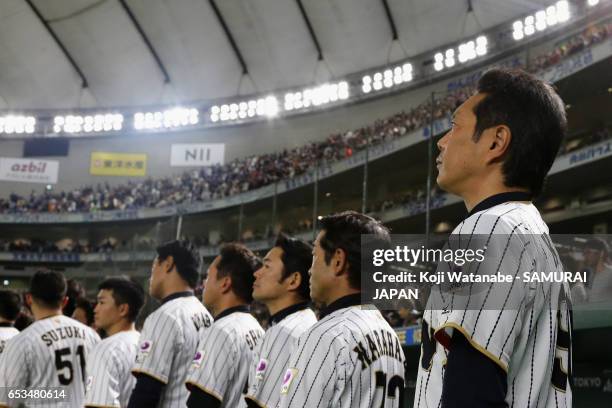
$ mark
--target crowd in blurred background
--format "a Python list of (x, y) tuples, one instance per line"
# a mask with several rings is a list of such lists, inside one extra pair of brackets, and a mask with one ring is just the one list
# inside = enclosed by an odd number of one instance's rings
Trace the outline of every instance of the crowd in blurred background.
[[(28, 197), (12, 194), (5, 198), (0, 198), (0, 213), (66, 213), (165, 207), (185, 203), (213, 200), (252, 190), (285, 179), (296, 177), (313, 168), (318, 161), (332, 162), (344, 159), (367, 147), (386, 142), (429, 124), (432, 109), (436, 120), (446, 117), (474, 91), (470, 86), (453, 91), (442, 98), (435, 100), (433, 109), (429, 100), (411, 109), (400, 112), (388, 118), (377, 120), (370, 125), (343, 132), (331, 134), (323, 141), (277, 152), (237, 159), (225, 164), (188, 171), (182, 174), (158, 179), (148, 179), (111, 187), (107, 184), (83, 187), (70, 191), (33, 193)], [(535, 72), (545, 69), (591, 45), (602, 41), (612, 34), (612, 22), (594, 26), (562, 42), (551, 51), (532, 58), (528, 68)], [(578, 142), (567, 143), (561, 148), (561, 153), (567, 153), (594, 141), (584, 139)], [(610, 138), (610, 132), (608, 128), (600, 133), (591, 133), (589, 137), (596, 139)]]

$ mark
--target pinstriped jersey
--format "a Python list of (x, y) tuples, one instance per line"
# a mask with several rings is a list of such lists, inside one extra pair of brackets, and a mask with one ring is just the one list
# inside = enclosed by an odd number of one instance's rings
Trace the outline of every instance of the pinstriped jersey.
[(165, 384), (158, 406), (166, 408), (185, 407), (188, 393), (184, 385), (188, 369), (196, 351), (199, 332), (209, 327), (213, 320), (210, 314), (204, 306), (194, 295), (169, 300), (164, 303), (146, 319), (141, 333), (139, 348), (132, 373), (136, 374), (140, 373), (148, 375)]
[(85, 404), (97, 407), (127, 407), (131, 393), (136, 381), (130, 371), (134, 364), (138, 348), (140, 333), (134, 330), (118, 332), (103, 340), (94, 347), (87, 360), (88, 374), (86, 385), (86, 391)]
[[(36, 321), (10, 340), (0, 358), (0, 404), (8, 405), (7, 387), (15, 389), (55, 387), (64, 390), (66, 399), (45, 399), (35, 406), (58, 407), (79, 407), (83, 405), (85, 391), (84, 383), (86, 376), (86, 359), (91, 350), (100, 340), (98, 334), (90, 328), (73, 319), (62, 315), (58, 315)], [(25, 405), (33, 404), (26, 399)]]
[(368, 407), (398, 408), (402, 407), (404, 384), (404, 354), (396, 334), (377, 309), (357, 306), (352, 306), (339, 309), (324, 317), (301, 336), (282, 381), (280, 407), (287, 408)]
[(450, 296), (435, 286), (432, 290), (423, 319), (422, 346), (414, 403), (415, 407), (438, 407), (441, 399), (449, 338), (457, 331), (461, 332), (475, 348), (499, 365), (507, 374), (506, 404), (516, 407), (572, 407), (572, 394), (568, 378), (571, 365), (571, 327), (569, 287), (567, 283), (545, 282), (527, 282), (519, 277), (525, 273), (563, 271), (560, 260), (548, 233), (548, 229), (534, 205), (528, 203), (507, 202), (473, 214), (456, 227), (452, 234), (468, 237), (477, 235), (487, 238), (485, 257), (491, 252), (491, 271), (502, 271), (516, 276), (512, 284), (490, 283), (485, 286), (486, 290), (464, 292), (461, 296)]
[(304, 332), (318, 321), (312, 309), (307, 308), (295, 312), (287, 316), (277, 323), (268, 328), (261, 342), (256, 347), (249, 374), (249, 388), (246, 397), (261, 407), (276, 407), (280, 399), (280, 390), (282, 383), (282, 379), (298, 339)]
[(5, 347), (7, 341), (19, 333), (19, 332), (20, 331), (13, 327), (0, 327), (0, 355), (1, 355)]
[(223, 316), (219, 316), (208, 330), (201, 332), (200, 340), (190, 368), (186, 383), (189, 388), (196, 387), (218, 399), (221, 403), (221, 407), (237, 408), (243, 399), (243, 394), (247, 385), (248, 373), (253, 354), (253, 350), (265, 332), (258, 322), (251, 314), (243, 312), (234, 312)]

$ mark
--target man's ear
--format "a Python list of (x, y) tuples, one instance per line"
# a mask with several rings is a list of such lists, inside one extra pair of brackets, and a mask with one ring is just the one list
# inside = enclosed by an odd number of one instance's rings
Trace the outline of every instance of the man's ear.
[(165, 263), (164, 268), (167, 273), (171, 272), (171, 271), (174, 267), (174, 260), (172, 255), (169, 255), (163, 262)]
[(25, 298), (25, 300), (27, 307), (31, 309), (33, 301), (32, 299), (32, 295), (30, 293), (26, 293)]
[(129, 313), (129, 305), (126, 303), (122, 304), (121, 303), (118, 307), (119, 315), (122, 317), (127, 317)]
[(486, 131), (488, 140), (487, 139), (488, 147), (488, 157), (490, 162), (495, 161), (499, 161), (505, 154), (508, 150), (511, 142), (512, 137), (510, 129), (505, 125), (500, 125)]
[(290, 275), (290, 276), (286, 278), (287, 283), (288, 281), (288, 285), (287, 289), (290, 290), (296, 290), (300, 287), (302, 280), (301, 274), (299, 272), (295, 272)]
[(62, 301), (61, 306), (61, 307), (63, 310), (66, 306), (69, 300), (68, 296), (65, 296)]
[(332, 258), (331, 262), (335, 275), (338, 276), (342, 274), (346, 268), (348, 263), (346, 253), (342, 248), (336, 249)]
[(220, 286), (221, 292), (225, 294), (226, 293), (230, 291), (232, 287), (232, 283), (231, 278), (230, 276), (226, 276), (219, 279), (221, 282), (220, 281)]

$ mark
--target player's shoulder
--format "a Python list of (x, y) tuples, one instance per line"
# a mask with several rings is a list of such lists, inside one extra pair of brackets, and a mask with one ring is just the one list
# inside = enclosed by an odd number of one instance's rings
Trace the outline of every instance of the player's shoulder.
[(271, 333), (281, 333), (294, 336), (297, 331), (297, 335), (299, 335), (317, 322), (316, 316), (312, 309), (308, 308), (296, 312), (289, 315), (268, 329)]
[(135, 331), (123, 331), (105, 338), (96, 344), (90, 353), (97, 358), (102, 359), (110, 359), (137, 351), (138, 346), (139, 336), (139, 332)]
[(351, 320), (356, 311), (360, 310), (359, 306), (351, 306), (334, 312), (320, 320), (316, 322), (300, 336), (299, 344), (310, 343), (314, 343), (332, 345), (346, 342), (347, 336), (351, 329)]
[(239, 333), (250, 330), (254, 328), (261, 328), (259, 323), (250, 313), (242, 312), (235, 312), (220, 319), (216, 320), (211, 326), (212, 332), (219, 333), (224, 333), (231, 337), (236, 337)]
[(506, 202), (472, 214), (459, 224), (452, 233), (455, 234), (497, 234), (524, 233), (533, 230), (534, 233), (546, 228), (536, 207), (532, 203), (514, 202)]
[(60, 324), (62, 326), (70, 326), (78, 328), (82, 330), (86, 337), (90, 340), (96, 341), (96, 342), (100, 341), (100, 337), (98, 333), (92, 328), (76, 320), (66, 316), (61, 317), (62, 320)]

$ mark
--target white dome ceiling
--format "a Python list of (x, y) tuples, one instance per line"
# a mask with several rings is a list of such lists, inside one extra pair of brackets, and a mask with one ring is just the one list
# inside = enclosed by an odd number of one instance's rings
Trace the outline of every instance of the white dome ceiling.
[(1, 0), (0, 8), (0, 109), (34, 109), (142, 105), (218, 98), (310, 84), (403, 59), (479, 33), (483, 30), (539, 9), (554, 2), (549, 0), (471, 0), (471, 8), (468, 0), (386, 0), (397, 30), (398, 40), (393, 40), (391, 25), (386, 13), (384, 0), (302, 0), (303, 8), (321, 48), (323, 60), (318, 62), (318, 53), (300, 9), (298, 0), (215, 0), (216, 5), (243, 58), (248, 74), (244, 76), (242, 67), (209, 0), (125, 0), (166, 70), (169, 82), (119, 0), (30, 0), (70, 55), (88, 82), (88, 88), (82, 88), (82, 79), (26, 0)]

